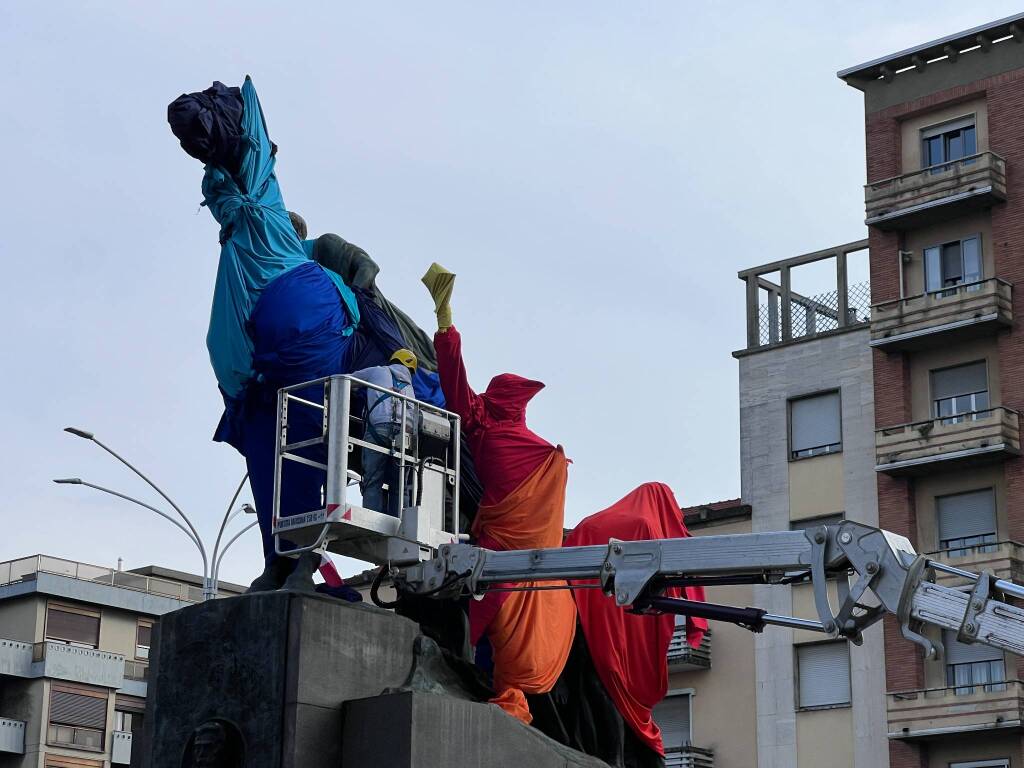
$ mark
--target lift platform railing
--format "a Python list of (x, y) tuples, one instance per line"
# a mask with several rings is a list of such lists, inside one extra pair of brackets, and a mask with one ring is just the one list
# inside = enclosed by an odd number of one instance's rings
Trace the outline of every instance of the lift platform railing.
[[(320, 548), (374, 563), (406, 564), (434, 556), (437, 546), (458, 541), (461, 427), (458, 415), (395, 391), (346, 375), (336, 375), (283, 388), (278, 392), (272, 525), (277, 554), (292, 555)], [(388, 494), (401, 499), (399, 518), (356, 504), (350, 488), (362, 479), (361, 456), (367, 451), (383, 454), (397, 466), (397, 487), (388, 487)], [(320, 502), (315, 508), (282, 515), (282, 500), (289, 492), (288, 462), (309, 466), (320, 473)], [(359, 397), (374, 391), (400, 409), (395, 422), (403, 426), (395, 436), (383, 442), (366, 439), (366, 408), (359, 404)], [(298, 410), (313, 411), (321, 427), (314, 436), (294, 434)], [(413, 504), (404, 505), (409, 490)]]

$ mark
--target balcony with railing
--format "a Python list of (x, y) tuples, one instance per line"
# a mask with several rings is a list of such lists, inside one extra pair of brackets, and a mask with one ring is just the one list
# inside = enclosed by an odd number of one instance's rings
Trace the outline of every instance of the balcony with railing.
[(1003, 407), (995, 407), (987, 409), (876, 429), (876, 470), (892, 475), (919, 474), (945, 470), (954, 466), (1000, 461), (1020, 454), (1019, 416), (1016, 411)]
[(43, 555), (37, 555), (0, 563), (0, 587), (11, 584), (37, 579), (40, 574), (51, 574), (88, 582), (127, 589), (188, 602), (202, 602), (202, 588), (179, 582)]
[(965, 157), (865, 185), (866, 224), (885, 230), (904, 229), (922, 226), (991, 206), (1006, 199), (1006, 161), (994, 152), (981, 152)]
[(111, 763), (117, 765), (130, 765), (133, 739), (133, 733), (126, 731), (113, 731), (111, 745)]
[(124, 679), (124, 656), (92, 648), (85, 648), (55, 641), (46, 641), (33, 644), (33, 676), (51, 678), (116, 689), (121, 687)]
[(124, 693), (131, 695), (142, 697), (146, 697), (148, 692), (149, 665), (148, 664), (130, 660), (125, 660), (124, 667), (124, 680), (120, 689)]
[(33, 644), (4, 638), (0, 638), (0, 675), (28, 678), (33, 676)]
[[(852, 259), (863, 257), (866, 266), (868, 241), (864, 240), (766, 264), (738, 272), (738, 276), (746, 284), (746, 348), (733, 354), (737, 357), (767, 348), (865, 327), (869, 320), (870, 302), (870, 286), (868, 281), (851, 282), (848, 266)], [(827, 290), (807, 290), (798, 293), (799, 281), (794, 282), (794, 274), (804, 275), (804, 269), (812, 269), (819, 279), (818, 286)], [(822, 274), (828, 275), (823, 281)]]
[(714, 768), (714, 756), (712, 751), (691, 746), (684, 746), (665, 750), (665, 768)]
[(990, 334), (1002, 328), (1012, 326), (1012, 285), (998, 278), (952, 286), (941, 290), (872, 305), (871, 310), (871, 346), (891, 351), (917, 349)]
[(890, 738), (907, 739), (926, 738), (949, 734), (1005, 728), (1020, 729), (1024, 712), (1024, 685), (1018, 679), (981, 685), (935, 688), (887, 693), (888, 730)]
[(685, 622), (676, 624), (668, 650), (667, 659), (669, 668), (671, 672), (709, 669), (711, 665), (711, 630), (705, 632), (699, 646), (695, 648), (690, 645), (686, 638)]
[(24, 721), (16, 720), (0, 717), (0, 753), (11, 754), (24, 754), (25, 744), (25, 731), (26, 725)]
[[(989, 536), (977, 536), (945, 542), (946, 548), (935, 552), (927, 553), (928, 557), (940, 563), (976, 573), (983, 571), (991, 571), (997, 578), (1020, 582), (1024, 577), (1024, 544), (1014, 541), (995, 541), (995, 535)], [(968, 584), (968, 580), (948, 573), (936, 571), (936, 582), (946, 587), (956, 587)]]

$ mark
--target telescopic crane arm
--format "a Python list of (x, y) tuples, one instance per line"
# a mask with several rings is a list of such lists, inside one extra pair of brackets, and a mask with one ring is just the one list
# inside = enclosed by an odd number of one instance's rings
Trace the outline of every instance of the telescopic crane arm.
[[(568, 588), (599, 588), (623, 608), (639, 613), (670, 613), (696, 616), (738, 624), (759, 633), (768, 624), (820, 632), (833, 638), (844, 638), (859, 644), (862, 631), (888, 613), (896, 616), (904, 636), (921, 646), (928, 658), (942, 657), (942, 645), (921, 634), (925, 625), (956, 631), (961, 642), (980, 643), (1024, 655), (1024, 610), (1007, 602), (1008, 598), (1024, 598), (1024, 587), (991, 576), (963, 571), (918, 555), (905, 537), (850, 521), (835, 525), (823, 525), (809, 530), (640, 541), (611, 541), (606, 545), (496, 552), (467, 544), (441, 545), (435, 558), (395, 571), (394, 582), (399, 591), (447, 598), (467, 593), (476, 596), (500, 582), (529, 582), (566, 580)], [(665, 596), (667, 587), (742, 584), (785, 585), (811, 583), (819, 620), (772, 615), (763, 610), (696, 602)], [(934, 583), (937, 569), (970, 580), (968, 587), (954, 588)], [(838, 584), (839, 605), (834, 609), (827, 594), (830, 579)]]

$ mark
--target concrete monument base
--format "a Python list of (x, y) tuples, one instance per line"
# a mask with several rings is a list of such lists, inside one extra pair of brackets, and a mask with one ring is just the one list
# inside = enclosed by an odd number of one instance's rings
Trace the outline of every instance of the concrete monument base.
[(471, 700), (412, 621), (370, 606), (346, 603), (317, 595), (273, 592), (209, 601), (163, 616), (154, 635), (141, 762), (143, 768), (415, 768), (434, 766), (449, 768), (527, 765), (531, 768), (600, 767), (606, 764), (558, 744), (491, 705)]

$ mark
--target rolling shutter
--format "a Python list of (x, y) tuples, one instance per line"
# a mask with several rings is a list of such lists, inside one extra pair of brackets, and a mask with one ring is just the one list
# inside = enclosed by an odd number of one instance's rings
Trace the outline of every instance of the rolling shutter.
[(654, 707), (652, 714), (655, 721), (662, 731), (663, 742), (666, 749), (675, 749), (691, 743), (691, 731), (690, 714), (691, 694), (686, 694), (669, 696)]
[(949, 630), (943, 630), (943, 638), (946, 654), (945, 660), (948, 665), (1002, 660), (1004, 656), (1001, 650), (981, 644), (965, 644), (957, 641), (957, 632)]
[(996, 521), (994, 496), (992, 488), (936, 498), (936, 505), (940, 540), (947, 541), (996, 533)]
[(851, 701), (849, 653), (845, 642), (797, 646), (799, 689), (799, 705), (802, 708), (847, 704)]
[(105, 729), (107, 708), (107, 697), (102, 698), (59, 690), (53, 690), (51, 694), (49, 719), (51, 723), (95, 729), (101, 731)]
[(46, 638), (65, 641), (94, 647), (98, 647), (100, 620), (99, 616), (78, 613), (51, 606), (47, 608), (46, 631)]
[(813, 448), (841, 443), (840, 408), (840, 397), (838, 391), (791, 401), (791, 450), (795, 452)]
[(986, 364), (984, 360), (966, 365), (932, 371), (932, 400), (940, 400), (952, 397), (976, 392), (987, 391), (987, 381)]

